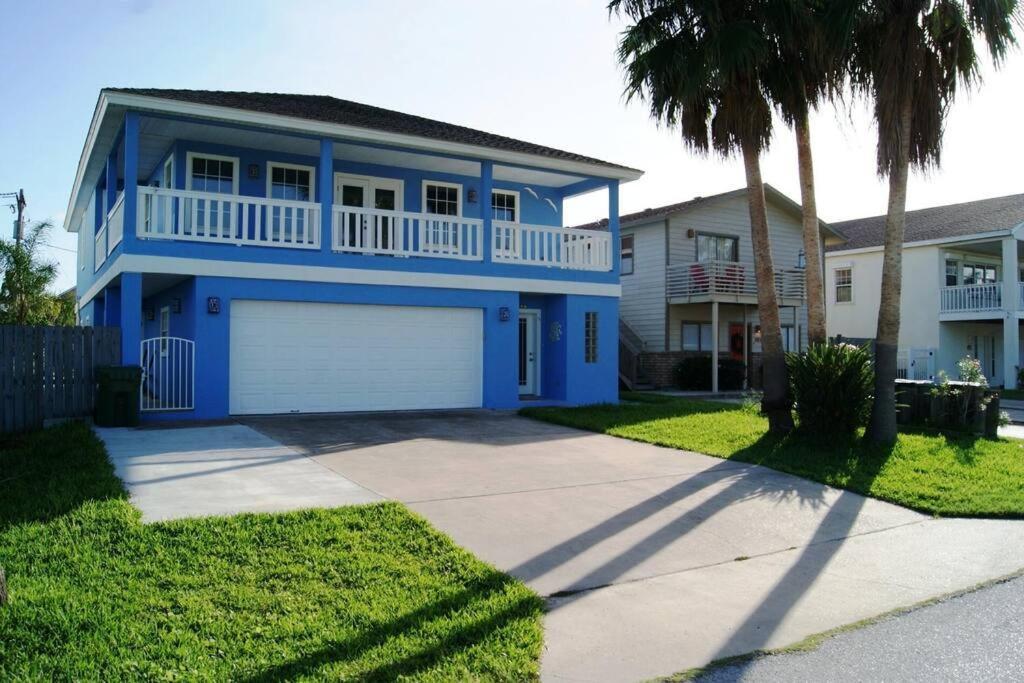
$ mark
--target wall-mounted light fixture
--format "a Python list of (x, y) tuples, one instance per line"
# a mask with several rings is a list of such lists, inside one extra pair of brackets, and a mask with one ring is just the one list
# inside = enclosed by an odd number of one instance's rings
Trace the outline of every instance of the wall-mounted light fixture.
[(247, 168), (247, 175), (249, 179), (258, 179), (260, 175), (260, 168), (259, 164), (249, 164)]
[(502, 322), (507, 322), (511, 320), (511, 312), (509, 308), (504, 306), (499, 308), (499, 320)]
[(686, 230), (686, 234), (687, 238), (691, 239), (695, 238), (696, 234), (694, 228), (690, 228)]
[(182, 309), (181, 302), (181, 298), (171, 298), (171, 312), (175, 314), (180, 314)]
[(155, 312), (153, 308), (149, 308), (144, 311), (145, 318), (147, 321), (151, 321), (155, 320)]
[(797, 268), (803, 269), (806, 268), (806, 255), (805, 250), (801, 249), (798, 254), (797, 263)]
[(467, 193), (467, 201), (470, 203), (477, 203), (478, 195), (476, 189), (470, 188)]
[(207, 310), (209, 314), (219, 314), (221, 309), (221, 302), (219, 297), (207, 297)]

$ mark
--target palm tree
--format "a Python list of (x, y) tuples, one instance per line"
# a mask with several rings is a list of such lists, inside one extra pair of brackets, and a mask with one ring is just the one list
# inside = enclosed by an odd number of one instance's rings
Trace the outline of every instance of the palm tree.
[(54, 313), (53, 300), (46, 290), (57, 276), (56, 266), (39, 258), (38, 250), (52, 226), (48, 221), (35, 224), (20, 244), (12, 241), (0, 240), (0, 272), (2, 276), (0, 287), (0, 323), (11, 324), (52, 324)]
[(772, 131), (772, 112), (764, 87), (762, 71), (772, 51), (757, 4), (733, 0), (611, 0), (608, 11), (626, 15), (631, 22), (620, 38), (617, 57), (626, 70), (626, 97), (647, 101), (652, 118), (680, 131), (685, 145), (701, 154), (713, 150), (725, 157), (738, 151), (742, 156), (746, 175), (764, 366), (764, 393), (761, 407), (769, 421), (770, 432), (785, 433), (793, 427), (788, 381), (774, 279), (774, 267), (770, 248), (764, 191), (760, 168), (760, 155), (770, 142)]
[(975, 41), (982, 38), (997, 66), (1014, 42), (1013, 29), (1019, 18), (1016, 0), (877, 0), (859, 3), (846, 1), (834, 3), (844, 9), (837, 25), (849, 24), (849, 67), (854, 88), (872, 98), (874, 119), (878, 129), (877, 165), (879, 174), (889, 180), (888, 214), (885, 222), (882, 281), (875, 344), (876, 381), (874, 401), (866, 435), (870, 440), (884, 444), (896, 439), (896, 359), (900, 326), (901, 266), (909, 167), (926, 168), (939, 165), (944, 118), (959, 89), (973, 85), (978, 79), (979, 58)]

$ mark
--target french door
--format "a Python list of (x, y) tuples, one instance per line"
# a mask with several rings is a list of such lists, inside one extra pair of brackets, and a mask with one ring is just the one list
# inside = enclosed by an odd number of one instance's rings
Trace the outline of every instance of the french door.
[(396, 233), (402, 228), (398, 223), (401, 219), (377, 211), (402, 211), (404, 182), (400, 180), (335, 173), (334, 203), (343, 206), (373, 210), (362, 212), (356, 211), (345, 213), (345, 244), (357, 247), (361, 250), (384, 252), (400, 249)]

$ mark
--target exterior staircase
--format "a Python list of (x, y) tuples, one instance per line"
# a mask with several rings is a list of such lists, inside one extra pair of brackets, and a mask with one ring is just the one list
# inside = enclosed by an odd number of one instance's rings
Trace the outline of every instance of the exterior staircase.
[(640, 360), (645, 348), (645, 344), (637, 332), (625, 321), (619, 318), (619, 381), (627, 390), (634, 391), (650, 390), (655, 388), (643, 371)]

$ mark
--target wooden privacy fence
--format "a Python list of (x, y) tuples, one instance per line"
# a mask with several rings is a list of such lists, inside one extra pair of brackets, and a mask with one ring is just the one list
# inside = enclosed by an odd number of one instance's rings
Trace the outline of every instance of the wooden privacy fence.
[(115, 327), (69, 327), (0, 325), (0, 433), (9, 433), (41, 428), (45, 419), (79, 417), (92, 414), (95, 395), (95, 370), (97, 366), (120, 364), (120, 329)]

